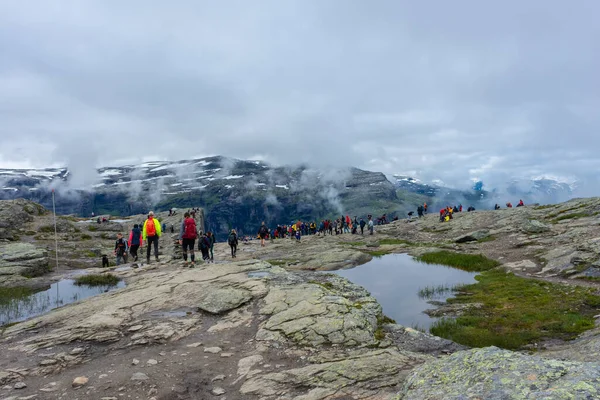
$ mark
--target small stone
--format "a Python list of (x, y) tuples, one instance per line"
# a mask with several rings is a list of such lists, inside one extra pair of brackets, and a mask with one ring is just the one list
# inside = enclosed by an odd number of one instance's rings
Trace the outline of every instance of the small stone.
[(225, 394), (226, 392), (223, 388), (217, 387), (215, 387), (212, 391), (213, 394), (217, 396), (219, 396)]
[(204, 352), (207, 353), (217, 354), (221, 352), (223, 350), (219, 347), (209, 347), (204, 349)]
[(45, 359), (40, 362), (39, 365), (43, 366), (47, 366), (57, 364), (58, 362), (57, 360), (53, 359)]
[(108, 377), (108, 375), (106, 374), (101, 374), (99, 377), (99, 379), (103, 379)]
[(198, 342), (196, 343), (188, 344), (187, 347), (190, 348), (196, 348), (202, 345), (202, 342)]
[(128, 330), (130, 332), (136, 332), (142, 329), (143, 327), (143, 325), (133, 325), (135, 326), (131, 326)]
[(132, 361), (132, 365), (138, 365), (140, 361), (137, 359), (133, 359)]
[(126, 390), (126, 387), (119, 387), (118, 390), (118, 392), (122, 392)]
[(149, 379), (149, 378), (146, 374), (138, 372), (136, 373), (134, 373), (131, 378), (132, 381), (145, 381)]
[(220, 356), (224, 358), (229, 358), (233, 356), (233, 353), (221, 353)]
[(27, 387), (26, 383), (24, 382), (18, 382), (12, 387), (15, 389), (23, 389)]
[(151, 366), (159, 364), (158, 363), (158, 361), (154, 359), (150, 359), (147, 361), (147, 365), (151, 365)]
[(39, 396), (36, 394), (32, 395), (23, 397), (18, 397), (18, 400), (31, 400), (36, 398)]
[(89, 380), (87, 377), (83, 376), (82, 376), (74, 379), (72, 383), (72, 387), (77, 388), (81, 387), (87, 384)]
[(214, 377), (211, 381), (212, 382), (218, 381), (222, 381), (226, 379), (226, 375), (218, 375)]
[(77, 347), (79, 348), (75, 348), (69, 353), (72, 355), (77, 355), (81, 354), (85, 352), (85, 349), (83, 348)]
[(151, 388), (148, 392), (147, 396), (152, 396), (158, 393), (158, 390), (155, 388)]
[(53, 392), (59, 389), (58, 384), (57, 382), (50, 382), (42, 388), (41, 387), (40, 391), (45, 392)]
[(166, 357), (167, 353), (163, 351), (164, 352), (160, 352), (159, 355), (164, 357), (165, 355)]

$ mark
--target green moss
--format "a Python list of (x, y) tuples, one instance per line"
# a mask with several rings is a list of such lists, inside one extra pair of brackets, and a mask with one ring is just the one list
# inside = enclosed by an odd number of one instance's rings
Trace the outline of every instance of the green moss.
[(571, 219), (575, 219), (588, 217), (591, 216), (587, 213), (583, 212), (578, 212), (580, 213), (577, 213), (561, 215), (551, 220), (552, 223), (557, 223), (561, 221)]
[(54, 227), (49, 225), (45, 225), (47, 226), (42, 226), (38, 228), (38, 232), (47, 233), (54, 233)]
[(103, 286), (107, 285), (112, 286), (116, 285), (121, 279), (116, 276), (112, 274), (92, 274), (80, 276), (75, 279), (75, 285), (99, 286)]
[(7, 304), (11, 301), (15, 299), (19, 299), (27, 297), (34, 293), (33, 289), (26, 287), (0, 287), (0, 304)]
[(106, 239), (110, 239), (110, 235), (108, 233), (104, 232), (100, 234), (100, 238), (103, 239), (108, 240)]
[(489, 270), (500, 265), (500, 263), (496, 261), (479, 254), (465, 254), (442, 250), (443, 251), (432, 252), (426, 253), (415, 258), (419, 261), (430, 264), (438, 264), (445, 265), (471, 272), (479, 272)]
[(269, 260), (264, 260), (274, 266), (285, 266), (288, 264), (289, 260), (285, 260), (279, 259), (280, 260), (272, 259), (267, 259)]
[(85, 252), (84, 255), (89, 258), (94, 258), (98, 257), (97, 254), (92, 251), (89, 250)]
[(374, 338), (378, 341), (382, 341), (384, 338), (385, 340), (385, 332), (383, 328), (382, 327), (378, 327), (374, 332)]
[(412, 245), (414, 244), (406, 240), (400, 239), (391, 238), (387, 238), (379, 241), (380, 244), (383, 245)]
[(594, 326), (595, 307), (600, 306), (600, 297), (593, 294), (592, 290), (588, 288), (573, 287), (518, 277), (512, 274), (497, 270), (489, 270), (477, 276), (477, 283), (464, 286), (463, 290), (447, 302), (454, 303), (481, 303), (482, 307), (472, 309), (465, 315), (452, 319), (442, 319), (435, 322), (430, 329), (431, 333), (454, 341), (461, 344), (474, 347), (495, 346), (510, 349), (518, 349), (530, 343), (552, 338), (566, 340), (572, 339), (584, 331)]
[(334, 286), (332, 283), (327, 281), (323, 282), (318, 281), (314, 280), (310, 280), (312, 281), (308, 281), (308, 283), (318, 285), (328, 290), (333, 290)]
[(484, 238), (477, 240), (477, 243), (481, 243), (490, 242), (496, 240), (496, 237), (492, 235), (491, 235)]
[(89, 224), (88, 229), (90, 232), (94, 232), (98, 231), (98, 227), (95, 225), (90, 225)]
[(379, 257), (390, 254), (390, 252), (385, 250), (374, 250), (370, 251), (366, 251), (364, 252), (376, 258)]
[(90, 240), (93, 238), (90, 235), (86, 234), (81, 234), (80, 238), (82, 239), (80, 240)]

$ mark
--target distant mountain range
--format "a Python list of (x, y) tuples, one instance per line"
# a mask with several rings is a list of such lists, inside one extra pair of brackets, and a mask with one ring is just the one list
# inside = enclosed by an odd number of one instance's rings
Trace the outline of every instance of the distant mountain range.
[(164, 210), (171, 208), (185, 209), (196, 206), (205, 207), (208, 228), (222, 235), (233, 226), (246, 233), (253, 233), (263, 219), (271, 224), (288, 223), (297, 219), (310, 220), (349, 214), (360, 216), (384, 214), (404, 216), (407, 211), (426, 201), (430, 204), (471, 204), (479, 208), (491, 207), (494, 201), (502, 203), (509, 194), (513, 199), (522, 198), (527, 202), (538, 201), (556, 202), (572, 196), (572, 187), (549, 178), (508, 183), (506, 190), (459, 190), (423, 182), (409, 176), (395, 175), (389, 179), (382, 173), (350, 168), (313, 169), (306, 166), (289, 166), (275, 167), (260, 161), (239, 160), (219, 156), (191, 160), (150, 162), (134, 165), (100, 168), (96, 176), (88, 177), (89, 185), (86, 189), (70, 187), (71, 172), (66, 169), (32, 169), (26, 170), (0, 169), (0, 199), (26, 198), (51, 208), (51, 189), (56, 188), (57, 212), (85, 216), (96, 214), (126, 215), (144, 213), (151, 209)]

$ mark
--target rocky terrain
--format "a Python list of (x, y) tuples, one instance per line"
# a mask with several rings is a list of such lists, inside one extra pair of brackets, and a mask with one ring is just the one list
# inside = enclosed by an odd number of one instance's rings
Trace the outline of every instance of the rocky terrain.
[[(600, 286), (594, 278), (600, 276), (600, 199), (577, 199), (551, 207), (525, 207), (505, 210), (456, 214), (451, 222), (439, 223), (436, 214), (417, 220), (402, 220), (377, 228), (374, 236), (339, 235), (303, 237), (301, 244), (291, 240), (276, 240), (263, 249), (256, 240), (239, 246), (238, 258), (232, 261), (227, 244), (216, 243), (215, 263), (201, 264), (193, 269), (183, 268), (169, 231), (161, 240), (161, 262), (112, 272), (125, 280), (127, 287), (59, 308), (43, 316), (4, 328), (0, 338), (0, 398), (11, 399), (152, 399), (484, 399), (600, 399), (600, 328), (590, 329), (574, 341), (557, 343), (532, 354), (494, 348), (471, 349), (388, 321), (375, 298), (364, 289), (336, 275), (314, 272), (350, 267), (369, 261), (374, 253), (401, 252), (417, 255), (440, 248), (465, 253), (483, 254), (502, 263), (500, 267), (532, 279), (556, 281), (566, 285)], [(101, 225), (66, 217), (59, 219), (59, 258), (63, 269), (100, 266), (98, 254), (110, 252), (115, 231), (125, 231), (143, 215)], [(52, 265), (53, 230), (47, 228), (53, 217), (26, 201), (3, 206), (22, 216), (24, 222), (11, 224), (1, 246), (32, 245)], [(60, 271), (35, 278), (15, 268), (28, 266), (17, 259), (6, 260), (3, 251), (1, 268), (12, 268), (4, 284), (27, 284), (60, 276)], [(165, 223), (177, 225), (179, 217), (165, 218)]]

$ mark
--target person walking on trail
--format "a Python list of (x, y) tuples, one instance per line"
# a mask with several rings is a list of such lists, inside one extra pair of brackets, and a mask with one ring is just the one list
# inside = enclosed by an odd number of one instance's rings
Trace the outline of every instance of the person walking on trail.
[(199, 246), (198, 246), (202, 254), (203, 259), (204, 261), (209, 260), (209, 255), (210, 241), (206, 233), (204, 233), (204, 234), (200, 236), (199, 241)]
[(128, 242), (129, 250), (134, 262), (137, 262), (138, 258), (138, 250), (143, 242), (142, 236), (142, 232), (138, 224), (135, 224), (133, 228), (130, 233)]
[(208, 233), (207, 231), (207, 237), (209, 238), (210, 242), (209, 253), (210, 251), (210, 260), (214, 262), (214, 255), (213, 253), (214, 249), (214, 245), (216, 241), (216, 239), (214, 235), (210, 230)]
[(159, 238), (162, 234), (160, 222), (154, 218), (154, 213), (150, 211), (147, 219), (144, 223), (142, 233), (142, 238), (147, 241), (147, 253), (146, 251), (147, 259), (147, 263), (150, 263), (150, 258), (151, 248), (153, 244), (154, 250), (155, 259), (158, 263), (159, 260), (158, 253), (158, 244)]
[(184, 219), (182, 222), (180, 231), (179, 236), (179, 243), (182, 247), (183, 258), (185, 263), (184, 265), (188, 266), (188, 252), (189, 250), (191, 263), (189, 266), (194, 268), (195, 262), (195, 255), (194, 250), (195, 242), (198, 236), (195, 220), (191, 218), (190, 214), (186, 212), (184, 215)]
[(370, 232), (370, 235), (373, 235), (374, 229), (374, 224), (371, 216), (370, 215), (368, 222), (368, 228)]
[(364, 235), (364, 228), (366, 224), (366, 223), (362, 217), (359, 224), (360, 226), (361, 235)]
[(238, 243), (238, 239), (237, 234), (235, 229), (232, 229), (228, 237), (228, 243), (231, 249), (231, 252), (232, 258), (236, 258), (236, 255)]
[(126, 263), (127, 261), (127, 257), (128, 245), (127, 241), (123, 238), (123, 234), (122, 233), (118, 233), (117, 235), (117, 239), (115, 243), (115, 248), (114, 253), (116, 257), (116, 265), (120, 265), (122, 263)]
[(267, 237), (268, 233), (268, 229), (264, 221), (263, 221), (260, 228), (259, 229), (258, 234), (261, 240), (261, 247), (265, 247), (265, 241)]

